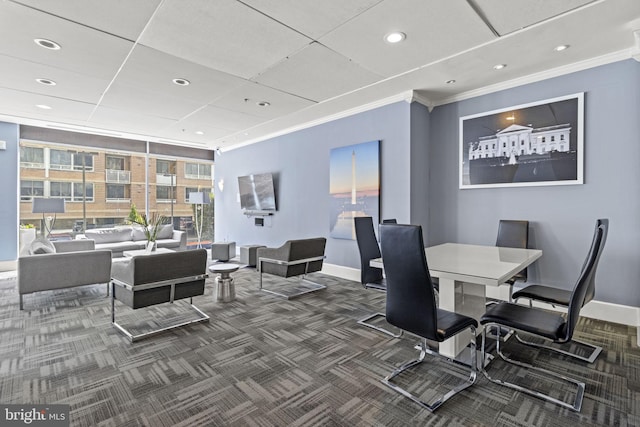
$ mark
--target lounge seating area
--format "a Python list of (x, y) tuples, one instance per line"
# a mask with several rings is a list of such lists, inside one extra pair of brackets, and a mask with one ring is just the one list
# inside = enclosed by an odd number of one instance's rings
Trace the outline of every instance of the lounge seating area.
[[(87, 229), (83, 235), (75, 237), (78, 239), (89, 239), (95, 241), (95, 249), (108, 249), (112, 251), (113, 257), (122, 257), (122, 253), (125, 251), (144, 249), (147, 243), (146, 235), (140, 227), (132, 226), (121, 226), (123, 227)], [(156, 242), (158, 248), (165, 248), (175, 250), (185, 250), (187, 245), (187, 236), (185, 231), (178, 230), (174, 230), (171, 224), (166, 224), (159, 229)]]

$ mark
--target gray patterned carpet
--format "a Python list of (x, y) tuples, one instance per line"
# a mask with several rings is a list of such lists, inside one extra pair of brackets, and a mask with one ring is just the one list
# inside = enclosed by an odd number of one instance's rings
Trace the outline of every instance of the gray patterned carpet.
[[(384, 307), (384, 294), (363, 290), (358, 283), (319, 274), (312, 275), (329, 288), (288, 302), (257, 290), (258, 276), (253, 269), (242, 269), (234, 274), (238, 300), (227, 304), (212, 301), (212, 283), (208, 283), (205, 295), (194, 299), (194, 304), (212, 317), (210, 323), (188, 326), (132, 344), (110, 325), (110, 300), (105, 297), (105, 285), (26, 295), (24, 312), (19, 311), (15, 279), (0, 280), (0, 404), (71, 404), (71, 426), (505, 426), (558, 426), (589, 425), (640, 426), (640, 350), (637, 346), (635, 328), (582, 318), (577, 336), (606, 348), (595, 364), (589, 365), (524, 347), (511, 339), (506, 348), (517, 356), (585, 380), (586, 393), (581, 413), (575, 413), (489, 382), (481, 375), (478, 384), (453, 398), (433, 415), (380, 383), (380, 379), (398, 365), (417, 356), (412, 336), (397, 340), (356, 324), (357, 319)], [(425, 397), (464, 377), (464, 372), (451, 371), (447, 363), (437, 362), (421, 365), (414, 377), (400, 376), (400, 381)], [(117, 304), (119, 324), (160, 326), (188, 313), (189, 307), (184, 301), (135, 311)], [(513, 378), (542, 385), (544, 379), (496, 362), (491, 368)], [(552, 383), (549, 387), (562, 397), (568, 393)], [(269, 278), (267, 284), (274, 285), (282, 279)]]

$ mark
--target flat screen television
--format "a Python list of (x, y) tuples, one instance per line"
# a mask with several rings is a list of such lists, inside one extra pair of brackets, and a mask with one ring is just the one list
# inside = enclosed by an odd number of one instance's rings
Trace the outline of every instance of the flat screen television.
[(273, 177), (271, 173), (264, 173), (262, 174), (255, 174), (238, 177), (239, 188), (241, 207), (246, 212), (264, 212), (268, 213), (276, 211), (275, 189), (274, 191)]

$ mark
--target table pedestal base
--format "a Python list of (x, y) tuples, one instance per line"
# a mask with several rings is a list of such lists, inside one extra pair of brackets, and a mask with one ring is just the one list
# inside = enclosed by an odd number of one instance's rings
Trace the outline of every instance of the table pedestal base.
[(214, 300), (217, 302), (230, 302), (235, 300), (235, 286), (233, 282), (233, 278), (227, 273), (222, 273), (215, 279), (214, 296)]
[[(456, 281), (451, 279), (439, 278), (439, 308), (468, 316), (479, 320), (486, 310), (485, 305), (486, 300), (485, 293), (485, 286), (471, 283)], [(444, 356), (454, 359), (464, 351), (471, 339), (470, 334), (465, 333), (461, 333), (439, 344), (439, 352)], [(477, 333), (481, 335), (482, 329), (481, 325), (477, 329)]]

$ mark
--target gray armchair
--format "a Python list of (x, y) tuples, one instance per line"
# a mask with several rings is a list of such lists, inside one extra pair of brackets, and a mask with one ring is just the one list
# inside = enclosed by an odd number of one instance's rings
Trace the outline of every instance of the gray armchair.
[[(260, 290), (290, 299), (295, 297), (326, 288), (325, 285), (309, 281), (304, 276), (309, 273), (320, 271), (323, 265), (326, 238), (310, 238), (308, 239), (290, 240), (277, 248), (257, 248), (258, 267), (260, 274)], [(301, 284), (296, 288), (284, 291), (276, 291), (263, 288), (263, 273), (270, 274), (286, 278), (296, 276), (301, 276), (301, 282), (306, 282), (306, 286)]]
[[(112, 275), (112, 299), (111, 306), (113, 326), (128, 337), (133, 342), (172, 329), (190, 324), (209, 321), (209, 316), (192, 304), (192, 296), (203, 295), (205, 286), (207, 259), (207, 253), (205, 249), (197, 249), (188, 251), (136, 256), (126, 261), (113, 264)], [(115, 321), (115, 299), (134, 309), (137, 309), (167, 302), (172, 303), (176, 300), (190, 298), (190, 306), (198, 313), (198, 318), (136, 335)]]

